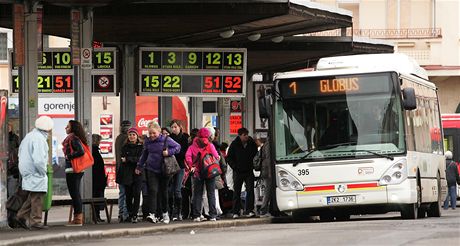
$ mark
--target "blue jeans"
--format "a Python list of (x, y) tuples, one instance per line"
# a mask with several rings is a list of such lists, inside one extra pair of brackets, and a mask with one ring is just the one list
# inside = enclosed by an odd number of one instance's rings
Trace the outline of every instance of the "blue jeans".
[(126, 202), (126, 193), (125, 186), (120, 184), (119, 185), (119, 197), (118, 201), (119, 211), (119, 217), (123, 216), (123, 219), (125, 219), (129, 217), (129, 215)]
[(215, 192), (216, 188), (215, 187), (215, 179), (208, 179), (204, 180), (195, 178), (193, 176), (192, 181), (193, 191), (192, 201), (193, 199), (192, 206), (192, 218), (196, 218), (201, 216), (201, 212), (203, 199), (203, 193), (204, 185), (206, 185), (206, 189), (208, 201), (209, 209), (209, 215), (212, 219), (217, 217), (216, 205)]
[(449, 186), (448, 189), (448, 194), (444, 202), (443, 208), (448, 210), (449, 200), (450, 199), (452, 209), (455, 209), (456, 207), (457, 189), (456, 185), (452, 186)]

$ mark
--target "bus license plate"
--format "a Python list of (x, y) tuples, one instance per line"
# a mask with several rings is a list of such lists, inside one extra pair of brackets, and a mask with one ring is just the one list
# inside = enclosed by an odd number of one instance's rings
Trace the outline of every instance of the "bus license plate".
[(352, 195), (348, 196), (333, 196), (327, 197), (327, 203), (328, 205), (341, 204), (352, 204), (356, 203), (356, 197), (355, 195)]

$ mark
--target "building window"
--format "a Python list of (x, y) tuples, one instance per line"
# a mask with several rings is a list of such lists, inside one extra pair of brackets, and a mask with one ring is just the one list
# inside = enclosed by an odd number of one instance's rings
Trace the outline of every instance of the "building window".
[(0, 33), (0, 61), (7, 61), (7, 52), (8, 48), (7, 43), (7, 33)]

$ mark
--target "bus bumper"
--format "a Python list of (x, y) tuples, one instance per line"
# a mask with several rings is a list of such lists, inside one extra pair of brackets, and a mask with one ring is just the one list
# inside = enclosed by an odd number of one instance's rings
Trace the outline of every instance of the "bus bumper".
[[(316, 190), (312, 192), (304, 191), (283, 191), (278, 188), (276, 189), (276, 193), (278, 206), (281, 211), (289, 211), (308, 208), (330, 208), (346, 206), (349, 207), (367, 205), (387, 205), (391, 206), (401, 204), (416, 203), (416, 184), (415, 179), (407, 179), (403, 182), (396, 185), (366, 187), (360, 188), (349, 188), (342, 192), (337, 189), (321, 191), (322, 190)], [(351, 196), (354, 198), (349, 201), (340, 202), (332, 204), (330, 201), (330, 197), (340, 197), (343, 196)], [(348, 183), (350, 184), (330, 184), (336, 187), (339, 185), (344, 185), (350, 187), (360, 185), (359, 184)]]

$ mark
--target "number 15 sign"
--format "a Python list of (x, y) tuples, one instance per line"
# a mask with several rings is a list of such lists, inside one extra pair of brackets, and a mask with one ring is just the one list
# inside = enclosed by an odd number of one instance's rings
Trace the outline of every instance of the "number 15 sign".
[(141, 47), (139, 50), (139, 89), (141, 95), (174, 95), (210, 97), (245, 97), (246, 88), (247, 49), (219, 48), (181, 48), (167, 47), (163, 48), (153, 47)]

